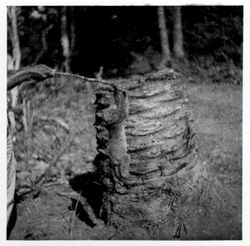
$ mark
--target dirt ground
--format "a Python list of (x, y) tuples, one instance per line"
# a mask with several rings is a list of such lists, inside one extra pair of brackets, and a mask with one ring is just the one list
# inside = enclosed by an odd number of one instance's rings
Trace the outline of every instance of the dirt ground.
[[(214, 210), (214, 214), (205, 214), (189, 223), (187, 221), (186, 226), (188, 233), (180, 239), (241, 239), (241, 220), (242, 184), (241, 180), (242, 166), (242, 86), (225, 84), (206, 84), (188, 83), (185, 87), (189, 97), (194, 116), (200, 154), (200, 158), (209, 162), (215, 172), (220, 173), (223, 186), (222, 189), (227, 188), (234, 194), (231, 201), (233, 205), (227, 205), (219, 210)], [(92, 219), (87, 206), (84, 202), (78, 205), (76, 200), (58, 195), (61, 194), (74, 192), (66, 179), (61, 179), (61, 183), (59, 182), (43, 188), (37, 197), (29, 197), (17, 204), (17, 218), (16, 223), (9, 238), (11, 240), (93, 240), (138, 239), (174, 239), (174, 234), (168, 231), (164, 231), (163, 227), (155, 228), (152, 224), (152, 227), (145, 227), (141, 224), (133, 227), (125, 226), (118, 229), (105, 226), (102, 221)], [(93, 120), (90, 113), (90, 119), (88, 123), (83, 129), (80, 142), (85, 150), (86, 155), (90, 156), (88, 159), (92, 158), (95, 152), (91, 150), (95, 145), (95, 141), (94, 130), (89, 130)], [(92, 170), (91, 161), (83, 161), (80, 168), (82, 173)]]

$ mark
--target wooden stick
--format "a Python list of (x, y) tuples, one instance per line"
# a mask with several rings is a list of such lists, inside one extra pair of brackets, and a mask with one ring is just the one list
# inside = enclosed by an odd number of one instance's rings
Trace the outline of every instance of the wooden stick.
[(87, 82), (97, 83), (107, 85), (118, 91), (125, 93), (125, 91), (120, 88), (118, 88), (118, 86), (106, 81), (94, 78), (88, 78), (80, 75), (69, 73), (56, 71), (49, 67), (45, 65), (35, 65), (37, 66), (33, 66), (25, 67), (17, 71), (8, 71), (7, 89), (8, 91), (25, 82), (26, 84), (30, 81), (35, 82), (35, 83), (43, 81), (48, 78), (53, 77), (56, 75), (62, 76), (66, 76), (75, 78), (80, 79)]
[(57, 72), (56, 70), (55, 75), (60, 75), (72, 77), (83, 80), (87, 82), (90, 82), (102, 84), (111, 86), (117, 90), (122, 92), (126, 92), (125, 91), (117, 87), (117, 85), (115, 85), (104, 80), (100, 79), (92, 78), (88, 78), (77, 74), (73, 74), (64, 72)]

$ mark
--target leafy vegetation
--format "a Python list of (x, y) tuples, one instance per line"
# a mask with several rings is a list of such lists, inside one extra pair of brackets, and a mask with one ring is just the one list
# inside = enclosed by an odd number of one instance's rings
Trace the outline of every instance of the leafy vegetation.
[[(145, 6), (121, 7), (117, 6), (107, 7), (100, 6), (96, 7), (85, 6), (77, 7), (66, 7), (67, 22), (65, 31), (68, 37), (70, 57), (70, 68), (75, 73), (80, 73), (92, 77), (103, 67), (103, 77), (130, 75), (156, 69), (161, 51), (156, 6)], [(217, 73), (216, 68), (213, 72), (212, 67), (218, 67), (221, 63), (228, 64), (234, 68), (242, 68), (243, 16), (243, 6), (184, 6), (181, 8), (184, 51), (186, 55), (187, 64), (191, 60), (198, 67), (210, 67), (213, 75)], [(22, 56), (21, 65), (24, 66), (36, 63), (42, 63), (52, 67), (61, 68), (64, 61), (62, 41), (62, 34), (61, 19), (65, 10), (61, 7), (43, 7), (32, 6), (18, 8), (18, 30)], [(173, 31), (174, 27), (173, 18), (173, 7), (165, 7), (166, 26), (168, 30), (170, 48), (173, 48)], [(8, 40), (8, 53), (12, 54), (11, 35), (9, 31)], [(133, 63), (133, 70), (129, 69)], [(200, 61), (199, 56), (204, 57)], [(139, 67), (144, 66), (144, 70)]]

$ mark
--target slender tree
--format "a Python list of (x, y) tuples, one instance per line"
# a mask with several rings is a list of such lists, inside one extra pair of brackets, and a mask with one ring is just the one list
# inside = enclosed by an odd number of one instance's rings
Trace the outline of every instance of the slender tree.
[(70, 51), (70, 44), (68, 32), (67, 27), (68, 23), (67, 12), (67, 7), (64, 6), (65, 7), (62, 7), (61, 25), (61, 43), (63, 51), (63, 55), (64, 59), (62, 66), (62, 70), (68, 72), (71, 70), (70, 67), (70, 56), (71, 58)]
[[(9, 22), (8, 29), (8, 35), (11, 43), (12, 49), (12, 54), (8, 54), (8, 69), (14, 70), (18, 70), (20, 68), (21, 60), (21, 53), (19, 40), (18, 29), (17, 21), (18, 15), (19, 7), (15, 6), (9, 6), (7, 10)], [(12, 108), (15, 108), (17, 104), (19, 91), (18, 86), (11, 91), (11, 98), (12, 96), (11, 104)]]
[(185, 55), (183, 47), (183, 39), (182, 24), (181, 11), (181, 7), (179, 6), (177, 6), (173, 8), (173, 50), (175, 58), (182, 59), (184, 56)]
[(72, 54), (74, 50), (75, 46), (76, 35), (75, 34), (75, 28), (74, 13), (74, 7), (72, 7), (74, 6), (70, 7), (70, 17), (71, 15), (70, 22), (70, 42), (71, 56), (72, 58)]
[(160, 68), (163, 68), (167, 66), (171, 59), (169, 44), (168, 31), (166, 25), (166, 20), (163, 6), (159, 6), (157, 10), (158, 12), (158, 22), (160, 34), (161, 50), (162, 54), (162, 58), (160, 66)]

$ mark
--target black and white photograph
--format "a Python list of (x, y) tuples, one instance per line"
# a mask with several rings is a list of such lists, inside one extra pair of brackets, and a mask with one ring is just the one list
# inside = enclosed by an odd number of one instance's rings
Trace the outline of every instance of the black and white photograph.
[(6, 241), (28, 241), (61, 240), (65, 241), (86, 240), (102, 241), (106, 240), (161, 241), (222, 241), (226, 240), (239, 241), (243, 239), (242, 145), (243, 43), (243, 5), (205, 5), (199, 4), (171, 5), (166, 4), (122, 5), (11, 5), (5, 6), (6, 30), (6, 90), (5, 116), (3, 120), (6, 133), (6, 163), (1, 163), (6, 171), (6, 189), (2, 190), (6, 194), (5, 213)]

